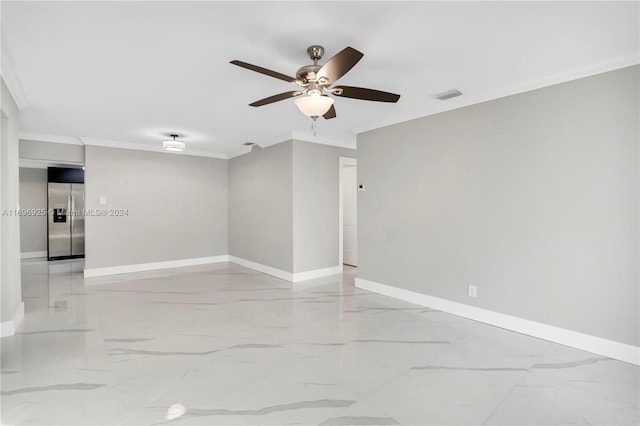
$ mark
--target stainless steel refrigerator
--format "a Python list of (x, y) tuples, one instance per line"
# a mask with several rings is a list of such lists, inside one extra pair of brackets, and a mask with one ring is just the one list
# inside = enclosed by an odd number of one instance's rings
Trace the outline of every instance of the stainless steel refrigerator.
[(85, 205), (84, 184), (80, 183), (60, 183), (48, 182), (48, 260), (54, 260), (68, 258), (84, 257), (84, 209)]

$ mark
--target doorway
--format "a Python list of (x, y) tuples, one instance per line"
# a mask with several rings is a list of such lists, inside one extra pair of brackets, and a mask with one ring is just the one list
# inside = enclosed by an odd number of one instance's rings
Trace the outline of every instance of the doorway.
[[(85, 211), (83, 203), (84, 197), (84, 190), (81, 184), (75, 183), (57, 183), (65, 180), (55, 178), (55, 173), (50, 173), (51, 170), (70, 170), (76, 173), (83, 173), (83, 165), (79, 163), (63, 162), (54, 162), (47, 160), (20, 159), (19, 167), (19, 189), (21, 209), (25, 212), (20, 218), (20, 250), (22, 259), (48, 258), (52, 260), (75, 257), (83, 257), (84, 238), (79, 242), (79, 237), (85, 237), (83, 228)], [(60, 232), (55, 232), (59, 228), (65, 228), (71, 231), (68, 236), (75, 235), (73, 241)], [(51, 190), (64, 185), (68, 187), (65, 194)], [(70, 249), (68, 253), (59, 249), (65, 246)], [(58, 197), (62, 201), (55, 202)], [(74, 250), (70, 250), (73, 242)]]
[(339, 243), (339, 264), (357, 267), (357, 193), (358, 189), (357, 178), (357, 159), (346, 157), (339, 157), (339, 164)]

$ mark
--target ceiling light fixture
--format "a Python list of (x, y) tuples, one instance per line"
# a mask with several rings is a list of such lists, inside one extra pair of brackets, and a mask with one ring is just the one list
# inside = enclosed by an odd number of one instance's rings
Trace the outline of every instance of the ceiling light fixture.
[(301, 112), (314, 120), (323, 115), (330, 109), (334, 102), (334, 101), (331, 97), (322, 95), (319, 93), (311, 93), (307, 96), (302, 97), (295, 100), (296, 105)]
[(172, 140), (167, 140), (163, 141), (163, 149), (167, 151), (178, 152), (184, 151), (185, 149), (185, 144), (182, 142), (175, 139), (179, 136), (171, 133)]

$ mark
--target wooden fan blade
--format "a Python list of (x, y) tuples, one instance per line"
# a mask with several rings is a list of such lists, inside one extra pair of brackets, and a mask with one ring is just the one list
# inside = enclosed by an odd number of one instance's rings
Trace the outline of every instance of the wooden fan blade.
[(400, 97), (400, 95), (382, 91), (371, 89), (348, 86), (337, 86), (330, 89), (335, 96), (337, 96), (365, 100), (383, 102), (390, 102), (394, 103), (398, 101)]
[(304, 92), (298, 91), (290, 91), (271, 96), (254, 102), (248, 105), (257, 107), (272, 103), (300, 95)]
[(247, 69), (266, 75), (292, 83), (295, 83), (296, 79), (278, 72), (261, 67), (241, 61), (237, 60), (230, 61), (230, 63), (241, 67)]
[(317, 73), (318, 78), (328, 78), (329, 84), (334, 83), (351, 69), (363, 56), (363, 54), (357, 50), (350, 47), (347, 47), (341, 51), (326, 62)]
[(326, 119), (331, 119), (336, 117), (336, 111), (334, 105), (331, 105), (330, 109), (322, 116)]

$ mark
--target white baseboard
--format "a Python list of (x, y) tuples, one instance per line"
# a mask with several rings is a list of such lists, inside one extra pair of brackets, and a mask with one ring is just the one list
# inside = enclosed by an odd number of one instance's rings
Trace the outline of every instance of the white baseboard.
[(290, 272), (282, 270), (265, 265), (241, 258), (234, 256), (229, 255), (229, 261), (248, 268), (291, 282), (293, 282), (294, 274)]
[(342, 272), (342, 267), (339, 266), (297, 273), (289, 272), (230, 255), (222, 255), (218, 256), (188, 259), (140, 264), (127, 265), (111, 267), (84, 269), (84, 277), (88, 278), (120, 274), (164, 269), (198, 265), (225, 262), (232, 262), (245, 267), (291, 282), (296, 282), (318, 278), (326, 276), (338, 274)]
[(24, 303), (20, 301), (20, 303), (12, 319), (13, 320), (4, 321), (0, 323), (0, 337), (6, 337), (14, 335), (17, 329), (22, 321), (24, 317)]
[(297, 273), (293, 273), (293, 282), (297, 282), (319, 278), (332, 275), (340, 274), (344, 271), (341, 265), (332, 267), (314, 270)]
[(359, 278), (355, 278), (356, 287), (373, 292), (419, 305), (431, 308), (517, 332), (583, 350), (627, 362), (636, 365), (640, 365), (640, 348), (630, 345), (586, 334), (496, 312), (451, 301)]
[(229, 261), (248, 268), (288, 281), (293, 283), (342, 273), (342, 267), (338, 266), (327, 268), (297, 273), (293, 273), (275, 268), (262, 264), (245, 259), (233, 256), (229, 256)]
[(44, 251), (23, 252), (21, 254), (21, 259), (25, 259), (38, 258), (47, 257), (48, 254), (46, 250)]
[(99, 268), (85, 269), (84, 272), (84, 277), (88, 278), (119, 274), (148, 271), (164, 269), (182, 267), (225, 262), (229, 261), (229, 255), (219, 255), (221, 256), (216, 256), (169, 261), (148, 263)]

